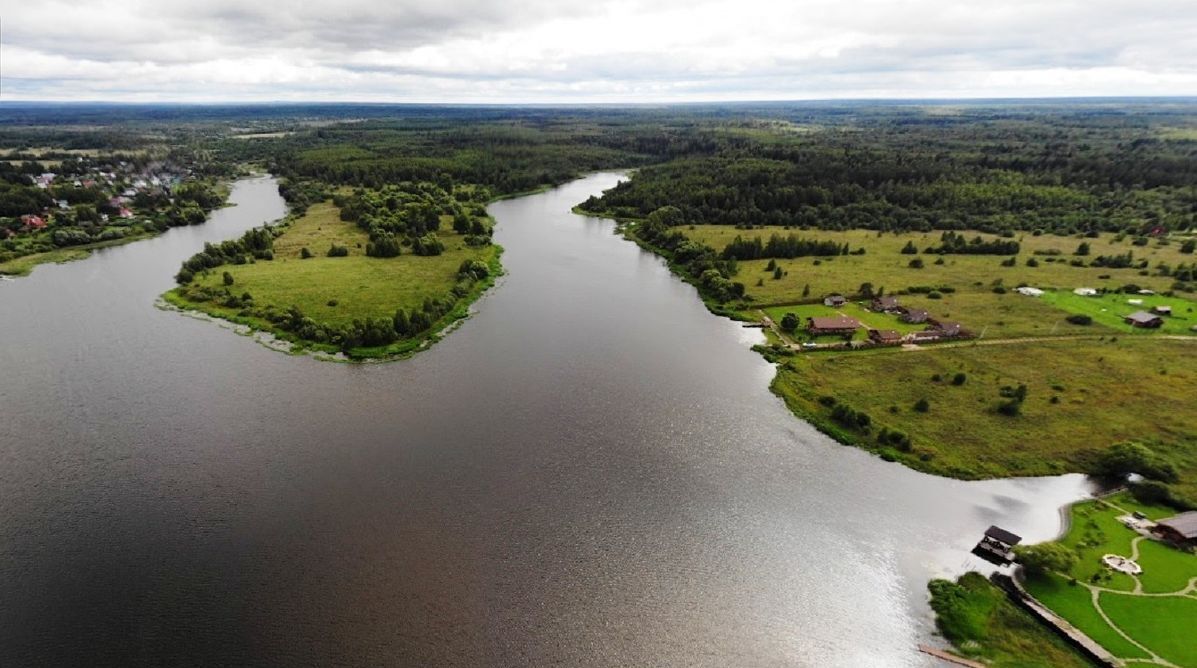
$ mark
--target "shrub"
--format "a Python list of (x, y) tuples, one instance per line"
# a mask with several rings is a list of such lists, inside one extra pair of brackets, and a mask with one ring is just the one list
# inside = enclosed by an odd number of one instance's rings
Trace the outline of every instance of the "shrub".
[(924, 398), (920, 398), (914, 405), (914, 410), (921, 413), (927, 413), (930, 408), (930, 404), (928, 400)]
[(225, 286), (230, 286), (234, 284), (234, 278), (229, 272), (225, 271), (222, 276), (222, 281)]
[(1066, 318), (1067, 322), (1077, 325), (1082, 325), (1084, 326), (1091, 325), (1093, 321), (1091, 316), (1083, 314), (1073, 314)]
[(302, 247), (300, 255), (302, 259), (308, 259), (312, 257), (312, 252), (306, 247)]
[(1051, 572), (1068, 573), (1078, 561), (1076, 553), (1065, 545), (1053, 542), (1034, 545), (1019, 545), (1014, 548), (1017, 560), (1021, 564), (1031, 573), (1040, 574)]
[(347, 246), (340, 246), (332, 244), (327, 252), (327, 257), (347, 257), (349, 253)]
[(952, 380), (952, 384), (956, 386), (960, 386), (964, 385), (967, 379), (966, 373), (959, 372), (954, 375)]
[(921, 269), (925, 267), (923, 260), (920, 258), (911, 259), (907, 266), (910, 268)]

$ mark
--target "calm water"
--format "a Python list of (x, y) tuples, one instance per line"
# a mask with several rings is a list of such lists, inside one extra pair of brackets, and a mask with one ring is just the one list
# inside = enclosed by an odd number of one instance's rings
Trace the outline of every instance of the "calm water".
[(614, 235), (610, 222), (570, 215), (570, 206), (616, 183), (618, 175), (599, 174), (542, 194), (492, 205), (509, 275), (477, 305), (478, 313), (444, 342), (406, 362), (356, 366), (285, 356), (211, 324), (153, 308), (181, 260), (202, 246), (283, 215), (283, 203), (270, 179), (244, 180), (233, 189), (235, 207), (221, 210), (208, 222), (0, 284), (0, 665), (128, 664), (870, 666), (923, 665), (913, 646), (931, 633), (924, 581), (976, 565), (966, 550), (994, 521), (1036, 540), (1056, 534), (1059, 506), (1089, 491), (1082, 477), (968, 483), (928, 477), (835, 444), (791, 416), (767, 388), (773, 369), (748, 348), (756, 333), (708, 314), (690, 287), (673, 278), (659, 260)]

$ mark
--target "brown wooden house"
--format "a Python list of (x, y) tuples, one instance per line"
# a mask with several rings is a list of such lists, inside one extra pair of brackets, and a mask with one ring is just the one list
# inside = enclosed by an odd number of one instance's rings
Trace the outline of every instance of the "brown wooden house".
[(1125, 316), (1124, 321), (1134, 327), (1139, 328), (1160, 328), (1163, 324), (1163, 318), (1159, 315), (1143, 311), (1139, 311)]
[(919, 324), (927, 322), (930, 317), (929, 312), (923, 309), (901, 308), (901, 312), (900, 321), (912, 324)]
[(869, 341), (878, 345), (896, 345), (902, 341), (902, 335), (898, 332), (894, 330), (886, 330), (870, 329), (868, 332)]
[(1153, 531), (1165, 539), (1181, 545), (1197, 546), (1197, 511), (1189, 511), (1176, 516), (1158, 521)]
[(806, 330), (813, 336), (827, 335), (851, 335), (862, 326), (860, 322), (853, 318), (841, 315), (827, 317), (810, 317)]

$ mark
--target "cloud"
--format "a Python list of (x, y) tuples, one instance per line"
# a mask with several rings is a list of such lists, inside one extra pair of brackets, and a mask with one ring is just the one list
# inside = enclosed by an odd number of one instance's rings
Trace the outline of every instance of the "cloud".
[(808, 0), (681, 1), (677, 0), (456, 0), (312, 0), (302, 3), (231, 0), (207, 2), (101, 0), (85, 4), (48, 0), (20, 3), (7, 0), (0, 46), (0, 94), (4, 99), (247, 100), (522, 102), (653, 101), (717, 99), (789, 99), (831, 97), (932, 97), (1197, 94), (1197, 16), (1188, 0), (1152, 0), (1135, 4), (1109, 0), (1070, 1)]

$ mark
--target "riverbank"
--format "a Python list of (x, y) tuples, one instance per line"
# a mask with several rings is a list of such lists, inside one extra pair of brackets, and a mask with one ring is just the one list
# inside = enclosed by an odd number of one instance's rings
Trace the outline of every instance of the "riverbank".
[(90, 257), (93, 251), (122, 245), (158, 236), (159, 232), (147, 232), (117, 239), (63, 248), (41, 253), (37, 253), (18, 257), (0, 263), (0, 275), (19, 277), (28, 276), (36, 266), (43, 264), (58, 264), (80, 260)]

